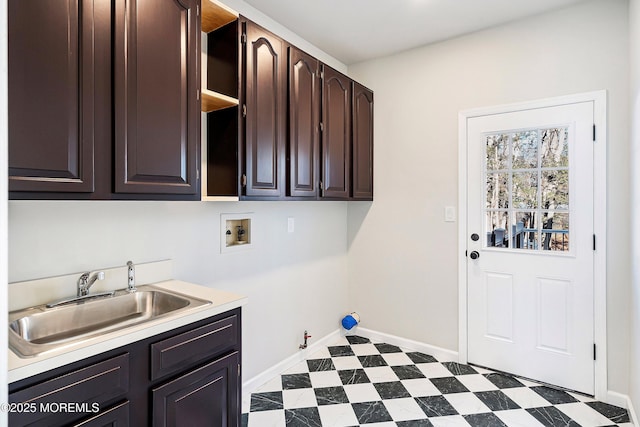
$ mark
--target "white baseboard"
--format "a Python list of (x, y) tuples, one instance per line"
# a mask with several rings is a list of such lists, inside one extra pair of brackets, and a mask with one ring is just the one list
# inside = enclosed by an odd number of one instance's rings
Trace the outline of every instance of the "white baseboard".
[(640, 420), (637, 416), (637, 415), (633, 406), (633, 404), (629, 396), (626, 396), (627, 402), (626, 410), (627, 409), (628, 410), (630, 418), (631, 421), (634, 426), (640, 426)]
[(605, 403), (627, 409), (631, 422), (635, 426), (640, 426), (639, 420), (636, 414), (631, 400), (629, 396), (624, 394), (609, 390), (603, 400)]
[(243, 382), (242, 387), (242, 391), (243, 395), (253, 392), (267, 382), (281, 374), (283, 372), (301, 362), (321, 348), (331, 344), (343, 336), (340, 329), (338, 329), (325, 336), (316, 340), (304, 350), (301, 350), (259, 374)]
[[(606, 396), (602, 400), (606, 403), (616, 406), (621, 407), (628, 409), (630, 403), (630, 399), (627, 395), (620, 393), (614, 391), (608, 390)], [(597, 395), (595, 399), (598, 399)]]
[(631, 421), (634, 426), (640, 426), (640, 420), (637, 416), (632, 403), (630, 399), (629, 400), (628, 406), (627, 410), (628, 410)]
[(420, 352), (434, 357), (439, 361), (458, 361), (458, 352), (416, 341), (401, 337), (364, 328), (357, 326), (350, 334), (358, 335), (369, 339), (373, 341), (377, 341), (395, 345), (402, 348)]

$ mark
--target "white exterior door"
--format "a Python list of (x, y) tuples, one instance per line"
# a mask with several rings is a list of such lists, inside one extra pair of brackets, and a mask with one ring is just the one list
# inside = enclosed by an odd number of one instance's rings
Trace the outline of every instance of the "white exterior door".
[(510, 112), (470, 118), (467, 123), (467, 249), (467, 327), (468, 362), (594, 395), (594, 217), (593, 140), (594, 102), (578, 103)]

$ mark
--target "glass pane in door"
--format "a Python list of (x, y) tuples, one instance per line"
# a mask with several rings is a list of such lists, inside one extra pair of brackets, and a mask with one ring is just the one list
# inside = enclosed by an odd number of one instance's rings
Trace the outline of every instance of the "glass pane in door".
[(519, 209), (533, 209), (537, 208), (538, 202), (538, 176), (537, 172), (512, 172), (512, 178), (513, 182), (512, 186), (513, 202), (513, 207)]
[(514, 221), (512, 224), (511, 234), (512, 248), (517, 249), (524, 249), (533, 250), (538, 248), (539, 244), (539, 235), (540, 237), (538, 226), (539, 217), (536, 211), (529, 211), (523, 212), (519, 211), (514, 213)]
[(503, 132), (486, 135), (485, 146), (485, 193), (484, 209), (487, 220), (485, 225), (486, 247), (548, 251), (569, 251), (570, 194), (569, 183), (570, 179), (569, 156), (569, 127), (557, 127), (553, 128), (528, 129), (511, 132)]
[(541, 196), (542, 196), (541, 203), (543, 209), (559, 209), (568, 210), (569, 206), (569, 173), (568, 168), (564, 170), (543, 170), (541, 174), (542, 189)]
[(487, 170), (492, 170), (492, 171), (508, 169), (509, 153), (509, 136), (506, 134), (498, 134), (496, 135), (488, 135), (486, 143), (486, 162)]
[(509, 177), (507, 173), (488, 173), (486, 187), (487, 192), (486, 199), (486, 209), (507, 209), (509, 206)]
[(558, 251), (565, 252), (569, 251), (569, 214), (551, 211), (543, 213), (542, 242), (542, 249), (546, 251)]
[(542, 167), (568, 167), (568, 135), (567, 128), (554, 128), (541, 130), (541, 159)]
[(534, 130), (530, 130), (513, 134), (513, 154), (512, 169), (529, 169), (538, 167), (538, 132)]
[(486, 247), (497, 247), (504, 248), (509, 247), (509, 240), (507, 232), (508, 226), (510, 222), (509, 219), (509, 211), (504, 210), (500, 211), (488, 211), (486, 215)]

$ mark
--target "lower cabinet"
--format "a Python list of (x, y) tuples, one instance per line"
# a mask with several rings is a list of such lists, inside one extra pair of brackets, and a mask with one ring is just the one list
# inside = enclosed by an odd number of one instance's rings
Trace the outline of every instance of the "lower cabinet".
[(116, 427), (129, 426), (129, 409), (130, 405), (128, 401), (124, 402), (104, 411), (93, 417), (76, 424), (73, 424), (74, 427)]
[(9, 413), (9, 419), (10, 425), (48, 426), (63, 425), (78, 418), (78, 415), (95, 414), (103, 407), (109, 406), (113, 403), (124, 398), (130, 392), (130, 355), (129, 352), (57, 375), (21, 390), (10, 393), (9, 403), (14, 406)]
[(236, 417), (238, 410), (238, 403), (234, 396), (238, 394), (239, 353), (235, 352), (179, 377), (154, 389), (152, 393), (153, 417), (153, 426), (165, 426), (170, 427), (183, 425), (187, 426), (237, 426)]
[(9, 385), (9, 407), (15, 409), (9, 412), (9, 423), (12, 427), (29, 426), (137, 427), (142, 426), (175, 427), (186, 426), (235, 427), (240, 425), (240, 408), (241, 313), (240, 308), (158, 335), (13, 383)]

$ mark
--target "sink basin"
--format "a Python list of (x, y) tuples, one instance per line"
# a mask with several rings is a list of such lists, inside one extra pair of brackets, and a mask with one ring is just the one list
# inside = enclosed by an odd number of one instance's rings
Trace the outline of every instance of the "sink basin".
[(210, 302), (147, 285), (138, 287), (138, 291), (131, 293), (120, 291), (106, 298), (84, 301), (48, 309), (45, 305), (9, 313), (9, 347), (21, 357), (31, 357), (97, 336), (154, 320), (170, 314), (174, 314), (209, 304)]

